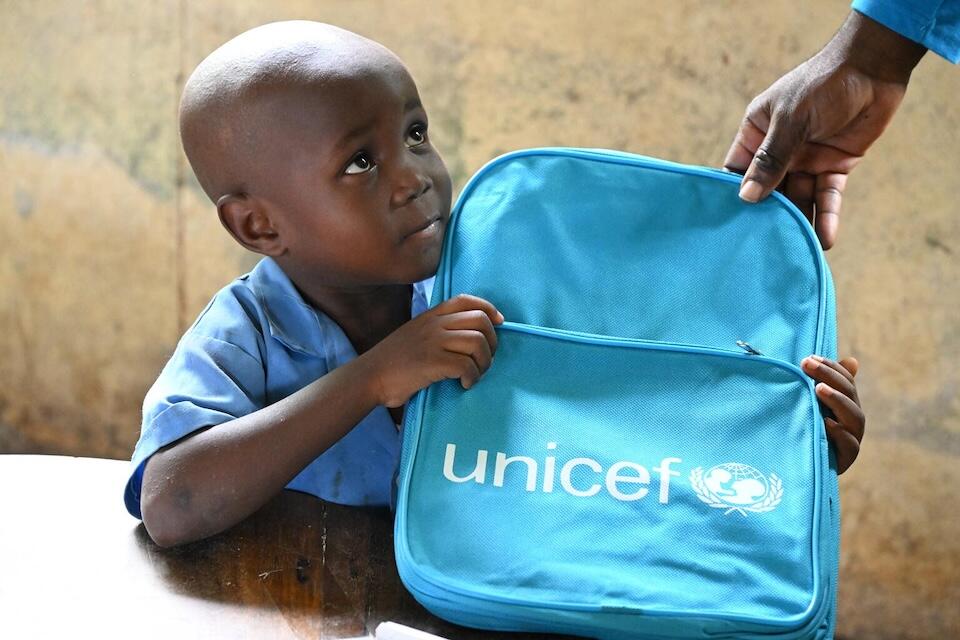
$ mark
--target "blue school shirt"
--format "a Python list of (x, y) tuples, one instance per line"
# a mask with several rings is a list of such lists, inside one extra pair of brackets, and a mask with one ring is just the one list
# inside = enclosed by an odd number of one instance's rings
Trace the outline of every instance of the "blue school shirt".
[[(140, 438), (132, 457), (131, 474), (124, 495), (127, 511), (141, 519), (140, 501), (143, 469), (148, 458), (162, 447), (202, 427), (219, 425), (277, 402), (358, 355), (341, 328), (325, 314), (306, 303), (288, 277), (272, 259), (264, 258), (248, 273), (219, 291), (179, 343), (145, 398)], [(350, 505), (385, 506), (391, 504), (393, 479), (400, 457), (400, 435), (387, 408), (379, 405), (345, 436), (307, 466), (286, 487), (305, 492), (328, 501)], [(411, 318), (426, 310), (435, 278), (413, 284)]]
[(908, 38), (922, 45), (953, 63), (960, 63), (960, 0), (854, 0), (851, 5), (853, 9), (863, 14)]

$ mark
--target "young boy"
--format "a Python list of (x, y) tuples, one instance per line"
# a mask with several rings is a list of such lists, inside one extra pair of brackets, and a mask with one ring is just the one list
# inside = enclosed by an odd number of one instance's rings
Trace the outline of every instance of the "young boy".
[[(396, 56), (377, 43), (332, 26), (300, 21), (264, 25), (240, 35), (210, 54), (189, 78), (180, 104), (182, 144), (201, 185), (216, 206), (223, 225), (241, 245), (266, 257), (250, 272), (219, 292), (185, 335), (145, 399), (142, 431), (125, 495), (126, 506), (159, 545), (169, 546), (210, 536), (242, 520), (287, 486), (330, 501), (356, 505), (388, 505), (399, 452), (404, 403), (418, 390), (444, 378), (458, 378), (467, 389), (487, 370), (498, 345), (494, 328), (504, 317), (485, 299), (462, 295), (427, 309), (451, 205), (451, 178), (427, 134), (427, 117), (410, 74)], [(838, 418), (826, 422), (843, 470), (855, 458), (864, 425), (853, 382), (857, 362), (806, 358), (803, 368), (820, 383), (817, 394)]]

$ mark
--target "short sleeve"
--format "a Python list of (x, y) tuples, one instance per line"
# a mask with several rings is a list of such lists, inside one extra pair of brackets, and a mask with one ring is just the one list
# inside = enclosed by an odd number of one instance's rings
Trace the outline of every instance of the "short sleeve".
[(851, 8), (879, 23), (922, 45), (953, 63), (960, 63), (960, 0), (853, 0)]
[(125, 503), (129, 513), (141, 519), (140, 500), (143, 469), (147, 460), (159, 449), (201, 428), (220, 424), (253, 412), (265, 406), (265, 369), (259, 358), (229, 341), (204, 335), (193, 330), (183, 337), (158, 378), (145, 397), (140, 439), (132, 457), (132, 472), (125, 491)]

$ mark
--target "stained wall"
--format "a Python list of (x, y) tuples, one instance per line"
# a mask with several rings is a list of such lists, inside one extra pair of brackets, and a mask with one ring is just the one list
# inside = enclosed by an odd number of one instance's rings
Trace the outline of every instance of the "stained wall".
[[(179, 148), (175, 118), (179, 90), (191, 69), (218, 44), (247, 28), (272, 20), (302, 18), (332, 22), (381, 41), (408, 62), (431, 115), (431, 133), (458, 185), (492, 156), (520, 147), (558, 145), (617, 148), (688, 163), (719, 165), (749, 99), (828, 40), (848, 10), (843, 2), (549, 2), (297, 2), (20, 2), (1, 0), (0, 9), (0, 227), (5, 232), (0, 258), (0, 450), (128, 458), (138, 435), (140, 401), (181, 334), (216, 290), (256, 261), (230, 241), (193, 178)], [(955, 489), (960, 483), (960, 292), (957, 285), (960, 244), (960, 104), (960, 70), (931, 54), (918, 67), (897, 118), (849, 181), (838, 246), (828, 254), (837, 282), (841, 352), (861, 359), (860, 389), (869, 421), (861, 460), (842, 479), (844, 520), (839, 633), (846, 638), (942, 638), (960, 635), (960, 523)]]

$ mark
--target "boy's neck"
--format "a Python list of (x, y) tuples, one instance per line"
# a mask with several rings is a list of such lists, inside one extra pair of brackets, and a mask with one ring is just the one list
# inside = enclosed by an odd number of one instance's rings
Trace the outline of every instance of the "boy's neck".
[(324, 313), (340, 326), (354, 347), (358, 355), (366, 351), (411, 318), (412, 284), (384, 285), (356, 288), (321, 286), (305, 287), (295, 283), (304, 300), (316, 309)]

